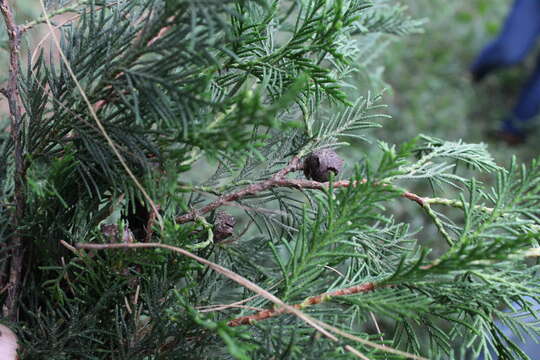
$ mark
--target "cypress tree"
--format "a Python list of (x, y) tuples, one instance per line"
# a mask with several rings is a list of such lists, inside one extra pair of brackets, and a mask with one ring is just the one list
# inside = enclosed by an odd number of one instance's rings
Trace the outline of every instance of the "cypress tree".
[[(401, 145), (375, 141), (365, 145), (369, 128), (381, 126), (386, 115), (378, 84), (377, 59), (389, 38), (418, 32), (421, 22), (411, 19), (400, 6), (363, 0), (121, 0), (41, 1), (43, 16), (19, 25), (8, 0), (0, 0), (10, 57), (9, 78), (1, 92), (9, 101), (9, 118), (0, 134), (0, 298), (4, 323), (17, 333), (21, 359), (462, 359), (466, 356), (507, 359), (529, 358), (494, 322), (496, 318), (519, 336), (539, 334), (538, 322), (529, 320), (540, 297), (537, 275), (540, 164), (497, 166), (484, 144), (469, 144), (421, 135)], [(424, 240), (416, 227), (392, 215), (396, 203), (410, 202), (439, 230), (435, 239)], [(39, 26), (47, 31), (50, 42), (24, 53), (21, 49)], [(417, 184), (433, 185), (434, 193), (412, 192)], [(347, 145), (360, 155), (344, 157)], [(54, 16), (67, 13), (71, 16), (56, 23)]]

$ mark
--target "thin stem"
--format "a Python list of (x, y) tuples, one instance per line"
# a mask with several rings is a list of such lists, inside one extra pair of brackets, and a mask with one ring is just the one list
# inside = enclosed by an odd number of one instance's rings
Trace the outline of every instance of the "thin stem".
[(16, 320), (17, 314), (17, 301), (19, 293), (22, 269), (23, 247), (22, 236), (19, 228), (20, 222), (24, 216), (26, 199), (25, 198), (25, 188), (26, 166), (23, 154), (23, 147), (21, 141), (21, 111), (19, 103), (19, 92), (17, 82), (19, 71), (20, 27), (15, 23), (13, 11), (7, 0), (0, 0), (0, 10), (4, 18), (9, 40), (9, 52), (10, 56), (9, 75), (7, 88), (3, 90), (3, 94), (7, 97), (10, 114), (11, 137), (15, 148), (13, 152), (15, 165), (14, 186), (15, 209), (12, 221), (14, 232), (10, 242), (12, 248), (11, 253), (10, 273), (7, 288), (8, 293), (3, 309), (4, 316), (11, 320)]
[[(431, 205), (443, 205), (452, 207), (462, 209), (464, 208), (464, 204), (461, 200), (457, 200), (437, 197), (438, 198), (425, 198), (426, 203), (427, 203)], [(478, 205), (474, 207), (476, 208), (476, 209), (486, 213), (492, 213), (494, 209), (489, 207)]]
[[(223, 205), (243, 198), (247, 196), (254, 195), (263, 191), (276, 187), (293, 187), (298, 188), (300, 187), (309, 188), (309, 186), (322, 187), (323, 184), (315, 181), (285, 179), (285, 176), (289, 173), (301, 169), (301, 163), (299, 157), (294, 157), (288, 165), (275, 174), (269, 179), (256, 183), (252, 184), (241, 190), (228, 194), (223, 195), (213, 202), (199, 209), (196, 209), (186, 214), (176, 218), (176, 223), (184, 223), (195, 220), (197, 217), (214, 210)], [(301, 184), (295, 184), (298, 182), (306, 182)]]
[[(233, 202), (246, 197), (251, 196), (270, 189), (280, 187), (302, 189), (306, 189), (321, 190), (329, 188), (329, 182), (320, 182), (312, 180), (298, 179), (288, 179), (284, 176), (293, 171), (297, 171), (301, 169), (301, 164), (296, 156), (289, 165), (276, 174), (272, 178), (256, 183), (252, 184), (238, 191), (228, 194), (224, 194), (214, 201), (199, 209), (194, 210), (186, 214), (176, 218), (176, 223), (184, 223), (195, 220), (197, 217), (214, 210), (230, 202)], [(346, 180), (337, 181), (332, 184), (333, 188), (339, 188), (353, 186), (366, 182), (368, 180), (365, 179), (353, 182)], [(416, 202), (423, 207), (427, 198), (423, 198), (413, 193), (405, 192), (400, 196)], [(387, 186), (385, 183), (381, 186)]]
[[(354, 286), (310, 297), (305, 300), (301, 303), (297, 304), (291, 306), (299, 310), (328, 301), (335, 297), (350, 295), (372, 291), (376, 288), (375, 283), (370, 282), (363, 284)], [(279, 308), (262, 310), (252, 315), (245, 316), (234, 319), (228, 322), (228, 326), (234, 327), (236, 326), (252, 324), (253, 322), (262, 320), (277, 316), (289, 312), (286, 308), (281, 307)]]
[(424, 202), (423, 208), (428, 216), (432, 219), (439, 232), (445, 240), (449, 246), (453, 246), (454, 245), (454, 241), (450, 235), (447, 231), (443, 223), (439, 217), (436, 213), (430, 206), (428, 202)]

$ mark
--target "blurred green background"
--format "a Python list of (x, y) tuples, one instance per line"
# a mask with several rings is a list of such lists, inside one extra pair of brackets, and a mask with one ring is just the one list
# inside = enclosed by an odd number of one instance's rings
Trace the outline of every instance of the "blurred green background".
[(491, 152), (499, 163), (508, 164), (513, 153), (525, 162), (537, 156), (534, 134), (525, 145), (509, 148), (506, 144), (489, 142), (485, 131), (496, 128), (501, 120), (512, 108), (522, 86), (532, 71), (538, 52), (531, 53), (524, 64), (500, 71), (487, 77), (481, 84), (473, 84), (469, 75), (469, 66), (483, 47), (496, 36), (511, 4), (512, 0), (401, 0), (402, 4), (408, 6), (408, 11), (414, 18), (425, 18), (424, 33), (397, 40), (386, 50), (383, 59), (385, 67), (384, 78), (391, 88), (386, 97), (392, 119), (385, 122), (384, 127), (374, 135), (391, 143), (399, 143), (410, 139), (420, 132), (448, 140), (462, 139), (466, 142), (487, 142)]
[[(380, 59), (385, 71), (383, 77), (388, 87), (384, 100), (392, 118), (383, 120), (383, 127), (372, 132), (372, 137), (393, 144), (399, 144), (420, 134), (424, 134), (452, 141), (462, 140), (469, 143), (486, 143), (491, 154), (501, 166), (508, 166), (515, 154), (519, 162), (527, 163), (538, 156), (536, 134), (531, 135), (526, 144), (510, 147), (506, 143), (492, 141), (486, 135), (487, 131), (498, 128), (501, 120), (510, 112), (524, 83), (531, 74), (540, 50), (531, 52), (523, 64), (491, 74), (481, 84), (473, 84), (468, 68), (485, 45), (497, 35), (513, 0), (401, 0), (400, 3), (408, 7), (407, 11), (413, 18), (424, 19), (423, 33), (394, 39)], [(418, 231), (415, 237), (422, 243), (433, 249), (432, 257), (443, 252), (446, 245), (441, 241), (436, 228), (415, 204), (401, 201), (393, 203), (392, 212), (398, 221), (409, 223), (412, 231)], [(417, 182), (403, 185), (408, 189), (422, 196), (439, 196), (456, 198), (460, 195), (451, 189), (432, 189), (427, 182)], [(451, 221), (461, 222), (462, 214), (447, 209), (442, 209)], [(495, 182), (491, 176), (472, 174), (478, 180), (489, 184)], [(346, 153), (350, 156), (360, 156), (351, 149)], [(368, 152), (374, 152), (373, 146), (368, 146)]]

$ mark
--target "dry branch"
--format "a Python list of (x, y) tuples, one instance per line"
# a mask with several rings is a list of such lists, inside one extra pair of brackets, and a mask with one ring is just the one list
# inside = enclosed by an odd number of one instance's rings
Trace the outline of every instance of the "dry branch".
[[(306, 300), (299, 304), (291, 305), (296, 309), (301, 310), (307, 307), (325, 302), (334, 297), (350, 295), (367, 292), (374, 290), (376, 285), (373, 282), (363, 284), (354, 286), (347, 288), (325, 293), (307, 298)], [(231, 327), (250, 324), (254, 322), (277, 316), (288, 312), (286, 308), (281, 307), (281, 308), (263, 310), (255, 314), (241, 317), (232, 320), (227, 323)]]
[(0, 11), (4, 18), (9, 40), (9, 73), (8, 86), (1, 92), (7, 97), (10, 115), (10, 132), (14, 147), (13, 153), (15, 165), (14, 184), (15, 209), (12, 218), (12, 222), (14, 231), (9, 243), (11, 248), (11, 253), (7, 286), (8, 294), (2, 310), (4, 315), (12, 321), (16, 320), (17, 314), (17, 302), (22, 274), (23, 252), (23, 243), (21, 234), (18, 228), (25, 212), (25, 187), (26, 167), (23, 155), (23, 150), (20, 131), (21, 125), (21, 111), (19, 103), (19, 92), (17, 82), (19, 71), (20, 28), (15, 22), (13, 11), (7, 0), (0, 0)]
[[(193, 210), (189, 213), (176, 217), (176, 223), (184, 223), (194, 221), (197, 217), (214, 210), (228, 203), (236, 201), (259, 193), (270, 189), (280, 187), (302, 189), (310, 189), (321, 190), (329, 188), (329, 182), (320, 182), (312, 180), (300, 179), (289, 179), (285, 177), (288, 173), (302, 169), (302, 163), (298, 157), (294, 157), (288, 165), (269, 179), (252, 184), (238, 191), (220, 196), (218, 199), (198, 209)], [(360, 183), (367, 183), (366, 179), (352, 182), (347, 180), (336, 181), (332, 183), (332, 188), (337, 188), (355, 186)], [(414, 201), (423, 207), (426, 205), (426, 199), (416, 194), (409, 192), (405, 192), (400, 195), (410, 200)], [(386, 187), (386, 184), (381, 185)]]

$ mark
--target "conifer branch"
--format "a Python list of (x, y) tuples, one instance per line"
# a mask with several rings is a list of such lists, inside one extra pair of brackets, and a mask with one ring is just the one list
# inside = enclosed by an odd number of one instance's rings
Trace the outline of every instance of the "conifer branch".
[[(540, 194), (540, 164), (519, 168), (513, 163), (507, 172), (496, 164), (484, 145), (453, 142), (422, 135), (402, 144), (379, 142), (359, 159), (352, 178), (343, 177), (343, 161), (332, 149), (349, 144), (348, 139), (363, 139), (383, 105), (368, 95), (375, 89), (346, 75), (357, 69), (373, 80), (369, 64), (384, 46), (375, 30), (395, 34), (408, 25), (404, 17), (363, 0), (312, 0), (275, 2), (235, 0), (176, 1), (158, 0), (51, 0), (54, 7), (17, 26), (21, 38), (47, 23), (49, 31), (26, 62), (22, 59), (13, 72), (15, 88), (2, 83), (1, 96), (15, 100), (12, 133), (0, 139), (0, 178), (4, 191), (0, 196), (0, 279), (0, 298), (5, 313), (17, 239), (23, 253), (13, 314), (21, 329), (42, 329), (37, 334), (26, 333), (22, 356), (33, 359), (43, 353), (101, 357), (189, 354), (194, 358), (268, 358), (283, 353), (294, 359), (335, 358), (423, 358), (420, 353), (435, 358), (451, 356), (458, 341), (466, 352), (489, 354), (493, 346), (503, 358), (521, 358), (513, 342), (498, 336), (496, 318), (509, 324), (518, 337), (527, 332), (539, 338), (540, 329), (522, 316), (534, 314), (533, 304), (540, 303), (540, 289), (529, 257), (540, 257), (537, 246)], [(416, 222), (395, 217), (393, 206), (413, 201), (408, 218), (423, 218), (437, 227), (436, 237), (452, 245), (440, 254), (417, 231)], [(458, 190), (446, 199), (403, 184), (409, 180), (435, 183)], [(20, 180), (14, 152), (18, 140), (22, 156), (24, 199), (20, 207), (14, 182)], [(475, 182), (472, 173), (455, 171), (457, 165), (496, 176), (496, 184)], [(393, 319), (394, 331), (378, 325), (373, 313)], [(218, 167), (194, 163), (200, 158), (216, 159)], [(361, 330), (373, 321), (378, 330), (369, 336)], [(42, 49), (46, 40), (59, 47), (51, 53)], [(517, 304), (511, 312), (503, 312), (500, 304)], [(233, 215), (221, 210), (233, 206), (243, 211)], [(150, 188), (153, 201), (140, 193)], [(138, 179), (144, 179), (147, 186), (139, 188)]]
[[(321, 190), (328, 189), (330, 185), (329, 182), (320, 182), (312, 180), (300, 179), (290, 179), (284, 178), (288, 173), (301, 170), (303, 166), (299, 157), (295, 156), (288, 165), (269, 179), (249, 185), (243, 189), (229, 194), (223, 194), (216, 200), (199, 209), (193, 210), (187, 214), (176, 217), (176, 223), (183, 223), (194, 221), (197, 217), (214, 210), (228, 203), (274, 188), (282, 187), (287, 188)], [(438, 197), (432, 198), (428, 197), (424, 197), (409, 191), (402, 191), (401, 197), (408, 199), (417, 203), (433, 221), (439, 232), (449, 246), (453, 245), (454, 241), (448, 232), (438, 216), (431, 207), (431, 205), (440, 205), (462, 209), (465, 207), (462, 201)], [(332, 183), (332, 188), (340, 188), (344, 187), (355, 186), (359, 183), (366, 183), (368, 179), (363, 179), (359, 181), (340, 180)], [(487, 213), (492, 213), (494, 209), (483, 205), (475, 205), (474, 209)], [(205, 188), (200, 190), (216, 194), (215, 190)], [(529, 225), (536, 230), (537, 225)], [(390, 186), (385, 183), (381, 186)], [(194, 190), (199, 190), (198, 188), (191, 188)]]
[(7, 0), (0, 0), (0, 10), (4, 18), (9, 40), (9, 55), (10, 59), (9, 72), (9, 78), (7, 87), (3, 92), (7, 98), (10, 112), (10, 132), (14, 147), (13, 153), (15, 165), (14, 184), (15, 210), (12, 219), (14, 231), (10, 244), (12, 247), (11, 259), (8, 283), (8, 293), (3, 312), (6, 317), (11, 320), (15, 320), (17, 312), (17, 299), (19, 293), (22, 269), (23, 248), (22, 237), (19, 227), (25, 213), (25, 187), (26, 167), (23, 152), (22, 137), (20, 136), (21, 126), (21, 111), (19, 103), (20, 99), (19, 91), (17, 82), (19, 73), (19, 54), (21, 34), (20, 28), (15, 21), (13, 11)]
[(295, 184), (298, 181), (304, 181), (314, 186), (317, 184), (322, 184), (315, 181), (303, 180), (295, 180), (285, 179), (285, 176), (291, 172), (300, 170), (303, 168), (299, 157), (293, 157), (290, 163), (271, 177), (272, 178), (256, 183), (252, 184), (241, 190), (228, 194), (223, 195), (213, 202), (199, 209), (194, 210), (186, 214), (176, 218), (176, 223), (185, 223), (195, 220), (197, 217), (214, 210), (227, 203), (241, 199), (247, 196), (254, 195), (263, 191), (276, 187), (306, 187)]
[[(163, 248), (180, 254), (195, 260), (200, 263), (206, 265), (210, 268), (271, 301), (285, 311), (292, 313), (332, 341), (337, 343), (340, 341), (338, 337), (334, 335), (335, 330), (328, 331), (324, 328), (334, 328), (305, 314), (295, 306), (288, 305), (278, 298), (251, 281), (228, 269), (196, 255), (186, 250), (170, 245), (158, 243), (125, 243), (105, 244), (77, 243), (74, 247), (62, 240), (61, 243), (70, 250), (83, 249), (98, 250), (128, 248)], [(362, 285), (358, 285), (356, 290), (354, 287), (348, 289), (338, 290), (338, 292), (344, 292), (342, 295), (368, 291), (373, 290), (374, 286), (372, 283)], [(319, 303), (328, 299), (324, 298), (329, 294), (324, 294), (311, 298), (311, 301), (319, 301)], [(375, 347), (381, 346), (362, 338), (362, 343)], [(290, 165), (278, 173), (286, 174), (285, 169), (293, 169), (292, 165), (296, 163), (293, 159)], [(411, 353), (400, 352), (410, 358), (415, 359), (420, 359)], [(396, 352), (396, 350), (385, 346), (385, 351), (392, 352)], [(349, 346), (348, 351), (356, 355), (353, 347)], [(341, 336), (347, 335), (353, 336), (344, 332), (340, 332)]]
[[(325, 293), (315, 296), (310, 297), (299, 304), (291, 305), (296, 309), (301, 310), (311, 306), (323, 303), (335, 297), (357, 294), (372, 291), (376, 288), (376, 284), (372, 282), (366, 283), (330, 292)], [(288, 312), (286, 308), (280, 307), (282, 308), (267, 309), (257, 312), (256, 314), (240, 317), (229, 321), (228, 326), (234, 327), (236, 326), (252, 324), (254, 322), (277, 316)]]
[[(308, 189), (321, 190), (326, 189), (331, 185), (327, 182), (320, 182), (312, 180), (298, 179), (288, 179), (284, 177), (291, 172), (302, 170), (303, 166), (299, 157), (294, 157), (287, 166), (275, 174), (269, 179), (252, 184), (238, 191), (228, 194), (221, 195), (218, 199), (207, 205), (199, 209), (195, 209), (188, 213), (177, 217), (176, 222), (181, 224), (187, 222), (194, 221), (197, 217), (214, 210), (228, 203), (274, 188), (280, 187), (302, 189)], [(406, 191), (401, 196), (417, 203), (423, 207), (426, 205), (426, 199), (416, 194)], [(359, 183), (364, 183), (368, 181), (365, 179), (358, 181), (354, 181), (342, 180), (333, 182), (331, 187), (336, 188), (354, 186)]]
[(125, 170), (136, 186), (140, 190), (144, 197), (149, 203), (158, 220), (161, 227), (164, 225), (161, 217), (154, 202), (131, 170), (126, 161), (109, 135), (98, 117), (92, 103), (90, 101), (80, 83), (75, 75), (71, 66), (67, 59), (67, 58), (63, 51), (59, 41), (53, 32), (54, 29), (50, 21), (50, 17), (47, 13), (43, 0), (40, 0), (40, 4), (44, 12), (45, 20), (51, 32), (53, 41), (58, 50), (60, 56), (65, 65), (70, 76), (73, 80), (76, 86), (87, 106), (91, 116), (94, 120), (99, 130), (107, 142), (109, 146), (122, 165)]
[(77, 249), (96, 250), (102, 250), (128, 248), (132, 249), (139, 248), (160, 248), (172, 251), (181, 254), (209, 267), (213, 270), (223, 275), (278, 305), (293, 313), (320, 332), (332, 340), (337, 342), (337, 337), (329, 333), (317, 324), (308, 316), (297, 309), (285, 303), (281, 300), (259, 286), (238, 274), (226, 268), (194, 254), (184, 249), (166, 244), (158, 243), (113, 243), (105, 244), (83, 243), (76, 243), (74, 247), (61, 239), (62, 245), (80, 255)]

